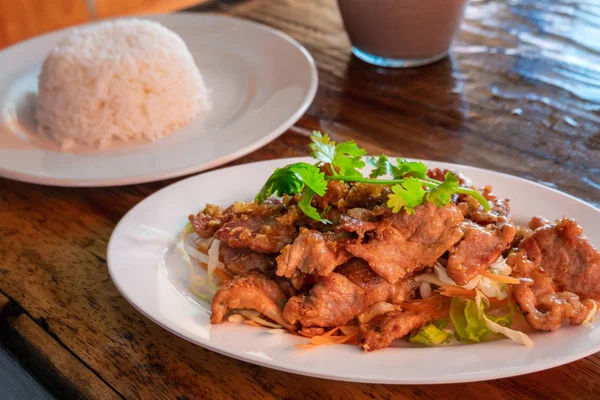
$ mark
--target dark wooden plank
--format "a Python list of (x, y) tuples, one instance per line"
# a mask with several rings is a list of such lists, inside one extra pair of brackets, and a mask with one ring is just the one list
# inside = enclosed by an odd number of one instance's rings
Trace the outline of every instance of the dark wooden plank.
[(42, 400), (52, 400), (55, 398), (45, 390), (38, 381), (13, 358), (0, 344), (0, 393), (2, 393), (3, 399), (10, 400), (27, 400), (31, 399)]
[[(121, 398), (111, 387), (104, 382), (77, 357), (71, 353), (29, 316), (25, 314), (21, 308), (0, 293), (0, 305), (4, 305), (0, 314), (0, 339), (2, 346), (14, 353), (25, 366), (52, 392), (61, 398), (112, 399), (117, 399)], [(34, 385), (31, 390), (23, 389), (26, 393), (40, 392)], [(45, 398), (51, 398), (47, 394)]]

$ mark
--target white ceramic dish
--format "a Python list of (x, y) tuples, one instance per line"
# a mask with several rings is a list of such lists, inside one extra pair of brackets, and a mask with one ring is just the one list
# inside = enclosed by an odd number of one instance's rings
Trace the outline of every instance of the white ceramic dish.
[(37, 88), (37, 77), (44, 58), (54, 45), (70, 34), (68, 29), (44, 35), (13, 46), (0, 52), (0, 176), (35, 183), (62, 186), (102, 186), (132, 184), (164, 179), (196, 172), (217, 166), (242, 156), (264, 145), (281, 134), (302, 116), (314, 98), (318, 82), (316, 67), (310, 54), (297, 42), (285, 34), (259, 24), (235, 18), (198, 14), (169, 14), (144, 17), (159, 22), (176, 32), (183, 38), (194, 57), (212, 94), (213, 111), (205, 117), (196, 118), (191, 123), (156, 142), (139, 141), (126, 143), (118, 142), (102, 150), (78, 147), (68, 152), (61, 151), (56, 143), (36, 133), (34, 110)]
[[(290, 334), (272, 335), (264, 329), (229, 323), (209, 325), (210, 305), (194, 298), (187, 289), (188, 281), (187, 268), (174, 248), (174, 243), (164, 234), (153, 233), (152, 228), (176, 237), (187, 221), (187, 215), (197, 212), (208, 202), (226, 206), (235, 201), (251, 200), (274, 169), (289, 163), (307, 159), (284, 159), (248, 164), (210, 172), (181, 181), (163, 189), (141, 202), (124, 217), (113, 232), (108, 248), (108, 266), (113, 281), (123, 296), (145, 315), (168, 330), (196, 344), (226, 355), (260, 365), (291, 372), (331, 379), (363, 382), (409, 384), (465, 382), (500, 378), (528, 373), (558, 366), (600, 351), (600, 322), (594, 330), (587, 327), (565, 327), (554, 333), (538, 333), (531, 335), (536, 346), (526, 347), (504, 340), (479, 344), (424, 348), (397, 341), (394, 347), (366, 354), (357, 346), (324, 346), (309, 350), (293, 350), (292, 345), (308, 341)], [(600, 247), (600, 210), (566, 194), (520, 178), (476, 168), (428, 161), (428, 166), (447, 168), (465, 173), (477, 185), (493, 184), (495, 193), (510, 198), (514, 216), (519, 223), (526, 223), (532, 215), (541, 215), (556, 220), (566, 214), (579, 222), (594, 245)]]

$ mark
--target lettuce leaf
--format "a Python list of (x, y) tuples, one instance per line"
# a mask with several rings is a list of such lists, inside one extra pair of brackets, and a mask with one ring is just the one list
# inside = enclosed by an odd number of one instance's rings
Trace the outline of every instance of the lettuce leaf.
[(464, 312), (467, 323), (466, 328), (465, 326), (466, 339), (477, 342), (488, 341), (493, 333), (487, 326), (480, 316), (477, 303), (472, 300), (467, 300), (465, 305)]
[(486, 319), (499, 326), (506, 327), (512, 325), (512, 318), (511, 313), (501, 316), (494, 316), (485, 314), (485, 306), (483, 302), (477, 302), (476, 300), (459, 298), (452, 298), (450, 309), (450, 317), (456, 331), (456, 335), (459, 340), (477, 342), (484, 342), (495, 338), (495, 330), (491, 329)]
[(456, 333), (457, 338), (462, 339), (466, 339), (468, 336), (466, 332), (466, 328), (468, 323), (465, 314), (465, 308), (468, 300), (456, 297), (451, 300), (449, 315), (452, 323), (453, 323)]
[(447, 324), (447, 321), (442, 321), (443, 325), (438, 321), (427, 325), (420, 328), (418, 332), (410, 336), (409, 341), (411, 343), (424, 345), (429, 346), (433, 346), (438, 345), (447, 341), (450, 337), (450, 333), (442, 328)]

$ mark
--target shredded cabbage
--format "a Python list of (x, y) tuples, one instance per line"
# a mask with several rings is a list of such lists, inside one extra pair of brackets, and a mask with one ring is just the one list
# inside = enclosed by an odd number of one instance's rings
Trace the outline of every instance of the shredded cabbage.
[(202, 238), (196, 235), (191, 239), (194, 244), (196, 248), (201, 248), (206, 250), (210, 247), (212, 243), (215, 238), (216, 237), (212, 236), (209, 238)]
[(208, 277), (210, 285), (216, 286), (214, 271), (217, 266), (219, 262), (219, 254), (220, 242), (218, 239), (214, 239), (208, 251), (208, 260), (207, 265)]
[(242, 315), (238, 314), (232, 314), (228, 317), (228, 321), (231, 322), (238, 323), (242, 323), (246, 320), (245, 319)]
[(422, 298), (424, 299), (428, 298), (432, 296), (432, 291), (430, 283), (424, 281), (420, 283), (419, 287), (419, 291)]
[(496, 298), (499, 300), (504, 300), (509, 296), (510, 292), (509, 288), (507, 284), (490, 279), (482, 276), (476, 288), (482, 292), (485, 296), (490, 297)]
[(512, 272), (512, 268), (506, 264), (506, 260), (503, 256), (499, 256), (497, 260), (493, 263), (492, 263), (488, 269), (492, 272), (500, 275), (509, 276)]
[(592, 303), (592, 308), (582, 323), (584, 325), (588, 326), (588, 325), (593, 327), (592, 322), (594, 322), (597, 311), (598, 311), (597, 302), (591, 299)]
[[(196, 272), (191, 258), (209, 265), (209, 261), (215, 262), (210, 257), (194, 248), (186, 242), (190, 241), (193, 233), (193, 228), (189, 222), (183, 229), (176, 246), (177, 249), (188, 266), (190, 271), (190, 290), (192, 293), (203, 301), (210, 302), (216, 293), (218, 289), (214, 281), (214, 275), (212, 279), (209, 272), (209, 281)], [(217, 255), (215, 268), (223, 265), (218, 260), (218, 246), (217, 248)], [(204, 293), (205, 291), (209, 293)]]
[(283, 327), (282, 326), (265, 320), (259, 317), (260, 313), (259, 312), (255, 310), (240, 309), (236, 311), (239, 315), (240, 314), (249, 320), (264, 326), (275, 329), (280, 329)]
[[(443, 267), (438, 261), (434, 266), (434, 273), (424, 274), (415, 277), (415, 281), (420, 282), (427, 282), (439, 286), (449, 285), (454, 286), (458, 286), (448, 275), (445, 267)], [(460, 287), (471, 290), (476, 287), (480, 280), (482, 276), (476, 276), (475, 278), (465, 285)]]
[(373, 305), (363, 313), (357, 317), (359, 322), (363, 324), (367, 323), (373, 318), (379, 315), (392, 311), (396, 310), (395, 306), (389, 303), (385, 302), (380, 302)]
[(533, 346), (533, 341), (525, 333), (515, 330), (513, 330), (501, 324), (507, 320), (503, 320), (504, 317), (494, 317), (486, 315), (484, 311), (484, 306), (489, 304), (489, 300), (478, 290), (476, 290), (475, 302), (477, 303), (477, 310), (479, 318), (484, 321), (487, 327), (492, 331), (503, 335), (509, 338), (515, 342), (527, 346)]
[[(446, 285), (455, 286), (470, 290), (477, 288), (483, 292), (486, 296), (496, 298), (499, 300), (503, 300), (507, 298), (509, 294), (509, 289), (507, 284), (500, 282), (478, 275), (465, 285), (459, 286), (448, 276), (446, 268), (436, 261), (433, 273), (419, 275), (414, 280), (418, 282), (424, 282), (438, 286), (442, 286)], [(490, 268), (492, 272), (501, 275), (509, 275), (511, 271), (510, 267), (506, 265), (504, 258), (499, 257)]]

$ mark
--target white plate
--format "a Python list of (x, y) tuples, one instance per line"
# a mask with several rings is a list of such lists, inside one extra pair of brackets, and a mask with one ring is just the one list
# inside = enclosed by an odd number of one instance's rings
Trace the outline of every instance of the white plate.
[(59, 41), (68, 36), (70, 29), (51, 33), (19, 44), (0, 52), (0, 176), (29, 182), (62, 186), (103, 186), (139, 183), (175, 177), (211, 168), (240, 157), (266, 144), (281, 134), (296, 122), (308, 108), (316, 92), (318, 80), (315, 64), (310, 54), (296, 41), (283, 33), (259, 24), (235, 18), (197, 14), (171, 14), (143, 17), (159, 22), (177, 33), (183, 38), (195, 59), (208, 87), (212, 92), (213, 112), (205, 117), (196, 118), (191, 123), (156, 142), (114, 143), (111, 147), (101, 150), (79, 147), (69, 152), (63, 152), (53, 141), (36, 134), (33, 112), (37, 90), (37, 77), (45, 56)]
[[(272, 335), (264, 329), (229, 323), (209, 325), (210, 305), (194, 299), (187, 289), (187, 267), (161, 234), (152, 234), (145, 225), (177, 236), (187, 221), (187, 215), (197, 212), (208, 202), (226, 206), (238, 200), (251, 200), (274, 169), (289, 163), (308, 159), (286, 159), (254, 163), (210, 172), (181, 181), (159, 191), (138, 204), (119, 222), (110, 239), (107, 257), (111, 277), (122, 295), (145, 315), (168, 330), (194, 343), (223, 354), (253, 363), (285, 371), (331, 379), (364, 382), (414, 384), (464, 382), (501, 378), (547, 369), (579, 359), (600, 350), (600, 322), (594, 330), (586, 327), (564, 327), (554, 333), (537, 333), (532, 335), (535, 346), (529, 348), (504, 340), (478, 344), (428, 348), (416, 347), (400, 341), (394, 347), (366, 354), (357, 346), (324, 346), (309, 350), (293, 350), (292, 345), (308, 341), (290, 334)], [(579, 222), (594, 245), (600, 247), (600, 211), (578, 199), (552, 189), (520, 178), (476, 168), (428, 161), (429, 166), (447, 168), (463, 172), (478, 185), (492, 184), (496, 193), (510, 198), (514, 216), (519, 223), (526, 223), (532, 215), (541, 215), (554, 220), (566, 214)]]

